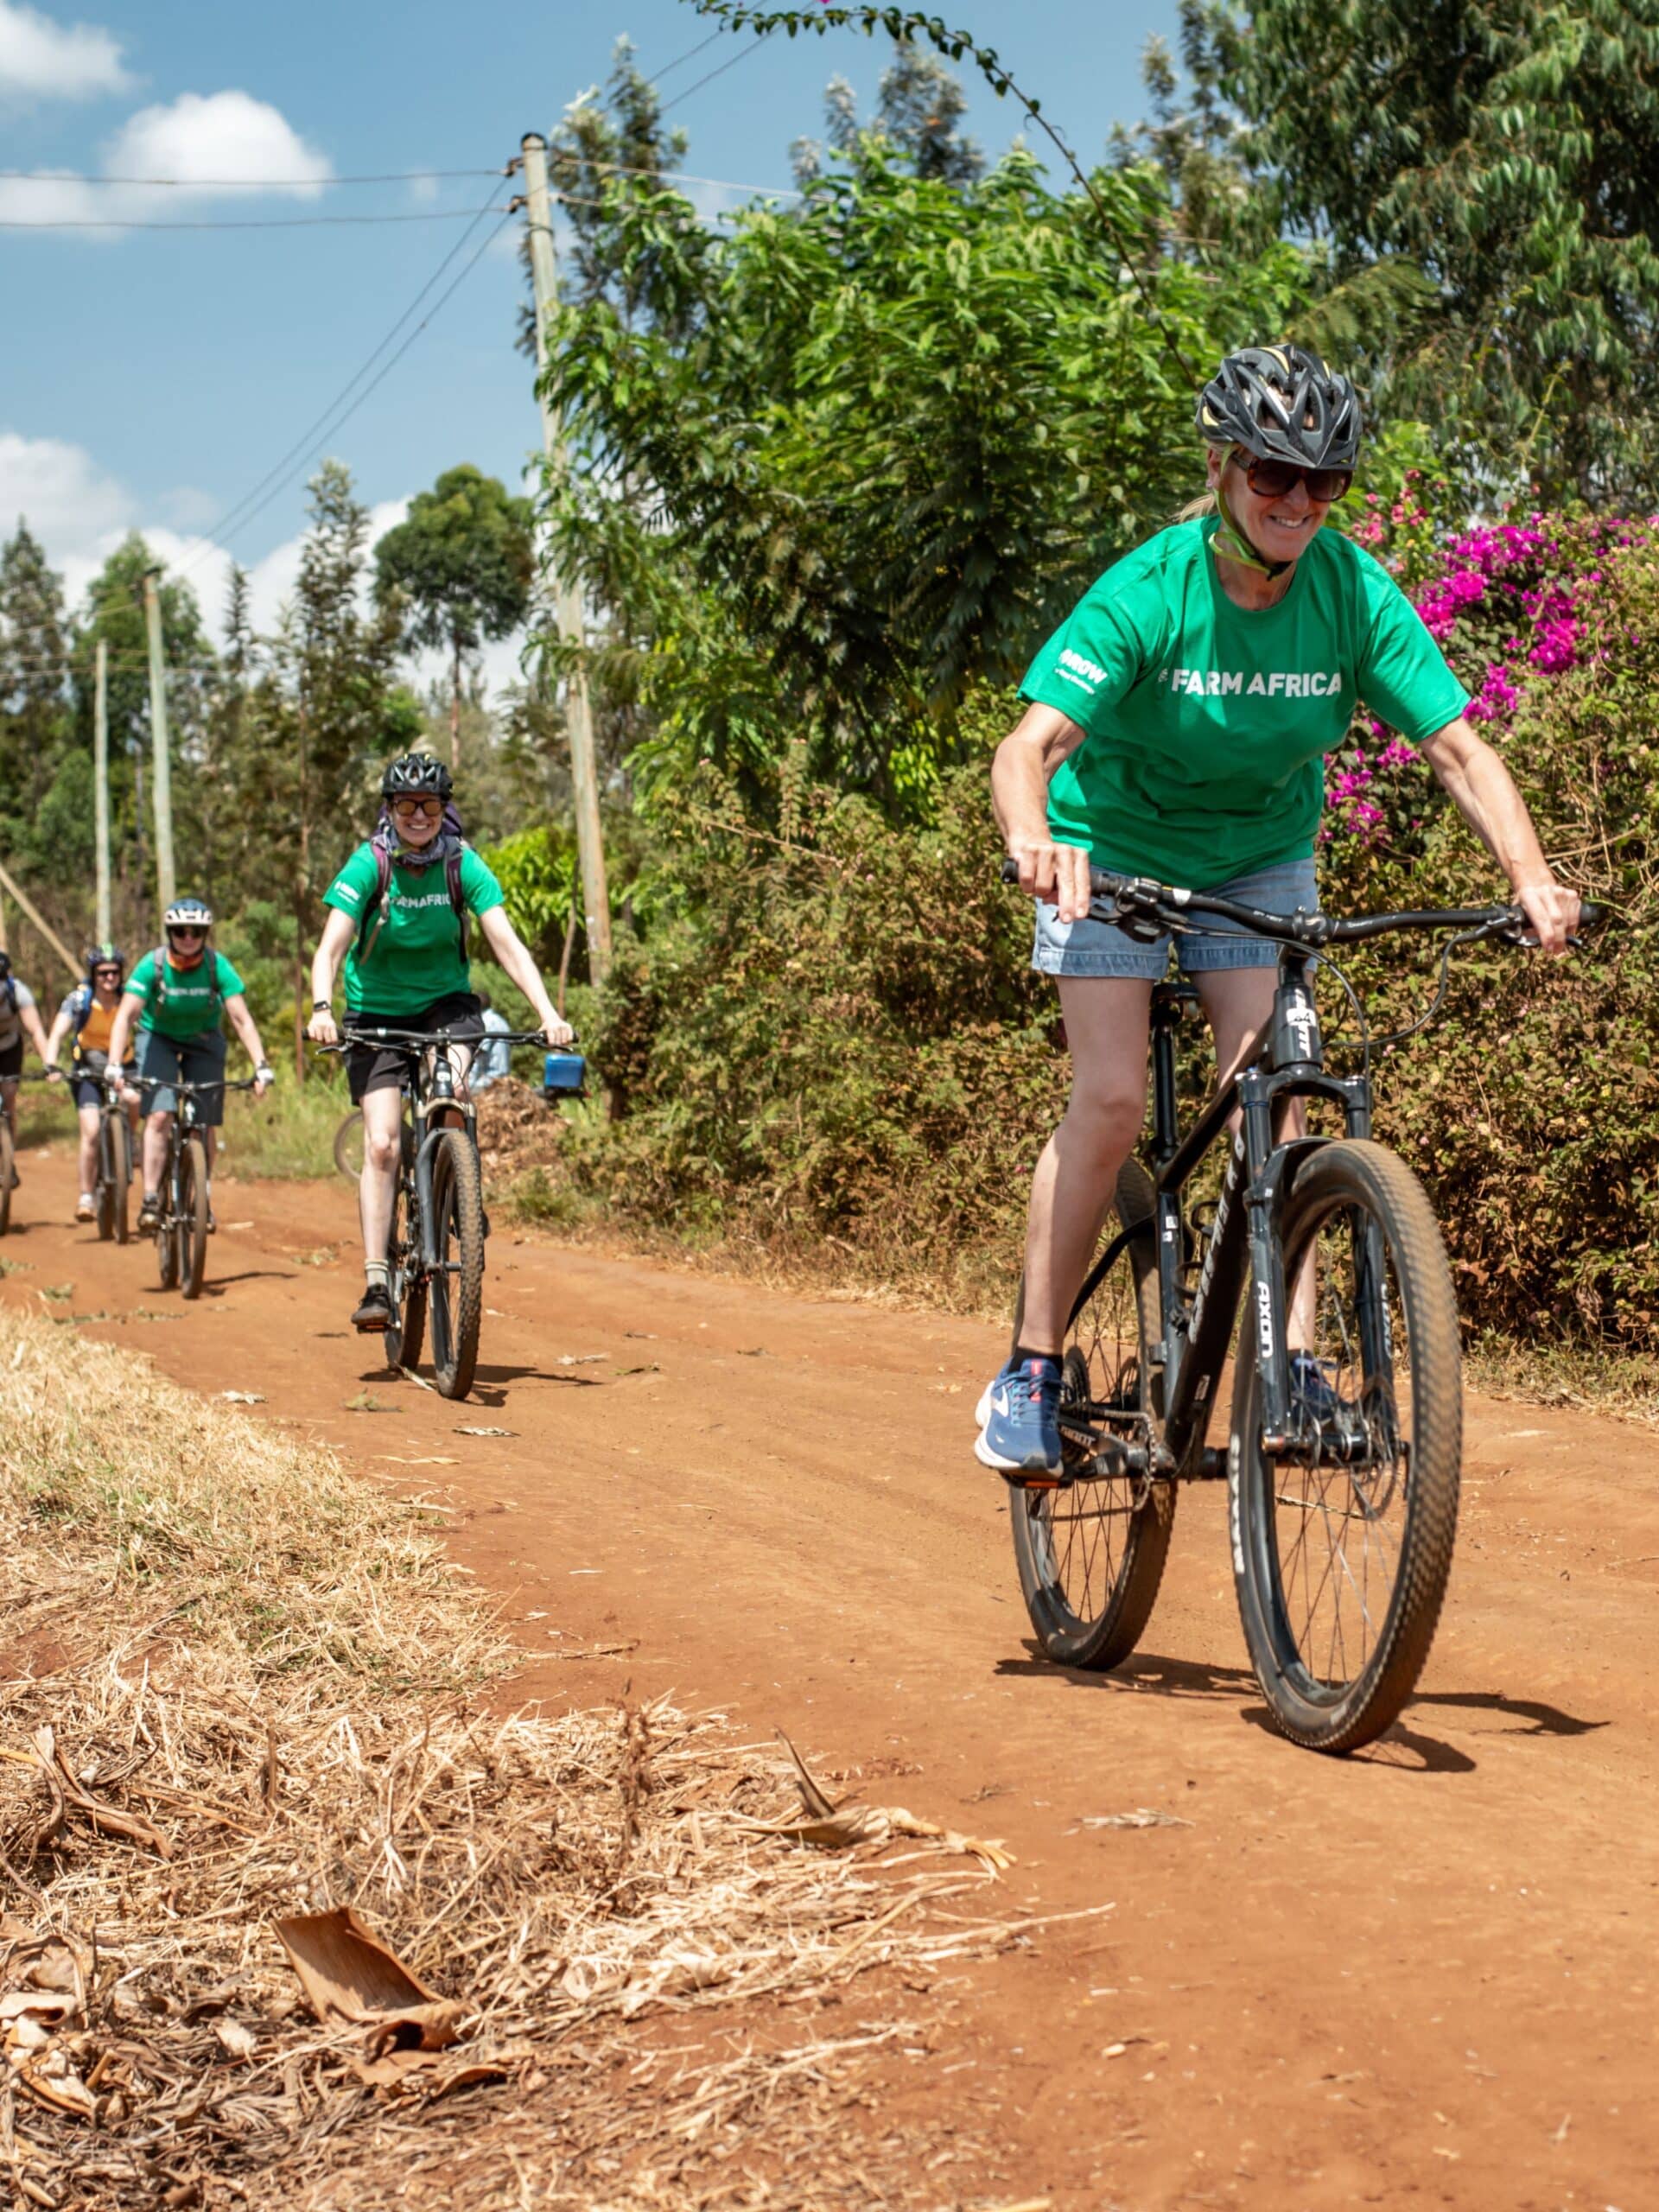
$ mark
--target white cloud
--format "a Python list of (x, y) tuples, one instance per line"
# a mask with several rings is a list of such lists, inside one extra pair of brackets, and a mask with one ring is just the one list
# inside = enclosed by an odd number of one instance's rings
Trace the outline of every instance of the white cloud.
[(124, 487), (99, 470), (83, 448), (52, 438), (33, 439), (0, 429), (0, 531), (9, 537), (22, 516), (50, 552), (123, 526), (130, 513), (130, 501)]
[[(287, 199), (315, 200), (334, 173), (327, 157), (304, 141), (278, 109), (239, 90), (228, 90), (205, 96), (186, 92), (168, 104), (152, 105), (131, 116), (105, 143), (99, 164), (104, 183), (70, 172), (46, 180), (0, 179), (0, 215), (14, 222), (97, 224), (79, 235), (96, 240), (118, 237), (120, 223), (186, 217), (214, 202), (264, 191)], [(173, 180), (157, 188), (130, 180)]]
[(64, 28), (31, 8), (0, 0), (0, 99), (84, 99), (124, 91), (130, 81), (122, 65), (120, 43), (107, 31), (87, 24)]

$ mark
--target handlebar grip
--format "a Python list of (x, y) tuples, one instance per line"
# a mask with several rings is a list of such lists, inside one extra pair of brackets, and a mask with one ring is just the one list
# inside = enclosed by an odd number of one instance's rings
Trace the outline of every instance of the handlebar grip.
[(1017, 885), (1019, 881), (1019, 865), (1010, 857), (1004, 856), (1000, 868), (1000, 879), (1004, 884)]
[(1581, 901), (1579, 925), (1580, 929), (1593, 929), (1603, 925), (1610, 918), (1610, 909), (1605, 903), (1586, 899)]

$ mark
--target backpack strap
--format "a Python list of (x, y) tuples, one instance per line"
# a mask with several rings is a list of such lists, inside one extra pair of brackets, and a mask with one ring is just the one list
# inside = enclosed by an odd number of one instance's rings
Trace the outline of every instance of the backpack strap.
[(166, 1002), (168, 965), (167, 948), (163, 945), (156, 950), (151, 956), (154, 963), (156, 997), (157, 1009), (164, 1008)]
[(355, 949), (356, 960), (359, 967), (368, 957), (390, 915), (392, 865), (391, 852), (377, 834), (370, 842), (378, 870), (375, 891), (359, 923)]
[(468, 964), (468, 912), (461, 880), (461, 851), (459, 843), (455, 849), (445, 856), (446, 883), (451, 905), (456, 917), (460, 938), (460, 957), (463, 966)]

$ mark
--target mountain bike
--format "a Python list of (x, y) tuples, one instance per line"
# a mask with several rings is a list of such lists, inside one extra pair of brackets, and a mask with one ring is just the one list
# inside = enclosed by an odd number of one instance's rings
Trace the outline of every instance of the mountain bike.
[[(1010, 1491), (1014, 1544), (1032, 1626), (1050, 1658), (1103, 1671), (1128, 1659), (1145, 1629), (1160, 1584), (1182, 1484), (1226, 1479), (1233, 1578), (1251, 1663), (1275, 1728), (1300, 1746), (1335, 1753), (1357, 1750), (1390, 1726), (1414, 1691), (1436, 1629), (1452, 1556), (1459, 1503), (1462, 1413), (1459, 1316), (1443, 1241), (1427, 1194), (1406, 1163), (1372, 1138), (1371, 1057), (1426, 1027), (1445, 996), (1452, 952), (1481, 941), (1522, 944), (1529, 925), (1518, 906), (1387, 912), (1341, 921), (1317, 914), (1273, 916), (1217, 898), (1091, 870), (1091, 914), (1148, 942), (1210, 916), (1229, 919), (1280, 945), (1274, 1010), (1243, 1058), (1183, 1134), (1177, 1105), (1175, 1031), (1196, 990), (1161, 982), (1152, 990), (1153, 1129), (1149, 1166), (1133, 1158), (1121, 1172), (1101, 1250), (1072, 1307), (1063, 1347), (1059, 1478)], [(1447, 931), (1433, 1001), (1418, 1021), (1377, 1039), (1328, 948), (1408, 931)], [(1311, 976), (1328, 966), (1357, 1013), (1363, 1062), (1357, 1075), (1328, 1072)], [(1281, 1135), (1277, 1109), (1299, 1097), (1339, 1108), (1343, 1137)], [(1212, 1211), (1184, 1209), (1183, 1195), (1213, 1147), (1226, 1147), (1226, 1164)], [(1206, 1443), (1240, 1303), (1226, 1452)]]
[[(321, 1048), (340, 1052), (353, 1044), (382, 1046), (401, 1052), (407, 1064), (402, 1088), (410, 1116), (403, 1122), (397, 1189), (386, 1248), (391, 1314), (385, 1337), (388, 1366), (415, 1367), (429, 1324), (435, 1377), (440, 1393), (451, 1400), (466, 1397), (474, 1380), (481, 1325), (486, 1230), (474, 1102), (459, 1095), (448, 1045), (476, 1046), (477, 1035), (452, 1037), (447, 1030), (418, 1032), (346, 1025), (340, 1045)], [(543, 1043), (541, 1033), (493, 1033), (492, 1041), (520, 1046)]]
[(121, 1093), (130, 1079), (105, 1077), (99, 1103), (99, 1118), (93, 1198), (99, 1240), (125, 1245), (129, 1240), (129, 1196), (133, 1168), (133, 1131)]
[(162, 1288), (179, 1288), (185, 1300), (199, 1299), (204, 1281), (209, 1207), (207, 1148), (198, 1125), (197, 1099), (213, 1092), (251, 1091), (256, 1087), (255, 1078), (192, 1082), (176, 1077), (133, 1077), (137, 1088), (173, 1090), (179, 1102), (169, 1121), (167, 1154), (159, 1189), (160, 1208), (155, 1235)]

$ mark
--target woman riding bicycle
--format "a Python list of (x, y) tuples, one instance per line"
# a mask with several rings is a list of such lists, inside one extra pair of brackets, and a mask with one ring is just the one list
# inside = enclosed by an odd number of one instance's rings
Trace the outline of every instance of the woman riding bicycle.
[[(994, 810), (1023, 890), (1038, 900), (1033, 966), (1057, 978), (1074, 1077), (1066, 1114), (1039, 1159), (1031, 1192), (1020, 1341), (980, 1402), (977, 1458), (1011, 1477), (1059, 1469), (1060, 1345), (1122, 1166), (1136, 1142), (1145, 1115), (1150, 991), (1166, 969), (1169, 939), (1147, 944), (1089, 915), (1090, 865), (1219, 894), (1273, 914), (1318, 909), (1313, 852), (1323, 804), (1323, 759), (1345, 735), (1357, 697), (1417, 747), (1501, 868), (1546, 950), (1560, 953), (1579, 918), (1579, 897), (1556, 881), (1509, 771), (1464, 719), (1468, 700), (1422, 621), (1385, 569), (1345, 536), (1321, 526), (1351, 481), (1363, 428), (1356, 389), (1308, 351), (1285, 344), (1230, 354), (1199, 397), (1196, 423), (1208, 449), (1205, 510), (1160, 532), (1105, 572), (1036, 657), (1020, 689), (1029, 708), (995, 755)], [(1197, 985), (1224, 1073), (1236, 1066), (1272, 1008), (1278, 948), (1213, 920), (1178, 941), (1180, 968)], [(1322, 1383), (1306, 1350), (1292, 1358), (1293, 1387), (1315, 1396)]]
[[(113, 944), (103, 944), (90, 949), (85, 980), (61, 1001), (48, 1039), (45, 1059), (48, 1076), (58, 1077), (57, 1057), (67, 1037), (71, 1046), (70, 1082), (79, 1122), (79, 1192), (74, 1217), (79, 1223), (95, 1219), (94, 1186), (97, 1180), (99, 1127), (109, 1048), (121, 1000), (125, 970), (124, 957)], [(141, 1095), (126, 1085), (120, 1096), (137, 1134)], [(131, 1062), (121, 1072), (133, 1071)]]
[[(176, 1083), (216, 1084), (223, 1080), (227, 1052), (220, 1017), (230, 1021), (256, 1067), (256, 1096), (262, 1096), (274, 1080), (238, 973), (208, 942), (214, 916), (200, 899), (184, 898), (169, 906), (163, 915), (165, 945), (140, 959), (126, 982), (108, 1046), (110, 1060), (123, 1066), (134, 1026), (138, 1027), (137, 1073), (147, 1092), (139, 1232), (146, 1235), (156, 1227), (161, 1213), (160, 1187), (166, 1167), (170, 1121), (177, 1105)], [(197, 1103), (197, 1122), (203, 1135), (209, 1179), (224, 1109), (223, 1090), (209, 1089)], [(215, 1227), (209, 1200), (207, 1226)]]
[[(532, 1005), (550, 1046), (568, 1042), (575, 1033), (556, 1012), (533, 958), (507, 919), (501, 886), (448, 814), (454, 787), (449, 769), (432, 755), (414, 753), (391, 761), (382, 776), (383, 815), (374, 836), (356, 849), (324, 897), (330, 912), (313, 961), (310, 1039), (326, 1046), (340, 1041), (330, 993), (344, 957), (346, 1015), (351, 1028), (448, 1033), (457, 1081), (463, 1084), (474, 1046), (462, 1041), (485, 1034), (480, 997), (471, 990), (466, 918), (474, 917), (494, 957)], [(396, 1196), (406, 1055), (397, 1048), (351, 1043), (346, 1058), (351, 1096), (364, 1115), (364, 1155), (359, 1187), (366, 1287), (351, 1319), (359, 1332), (383, 1332), (390, 1320), (387, 1245)]]

